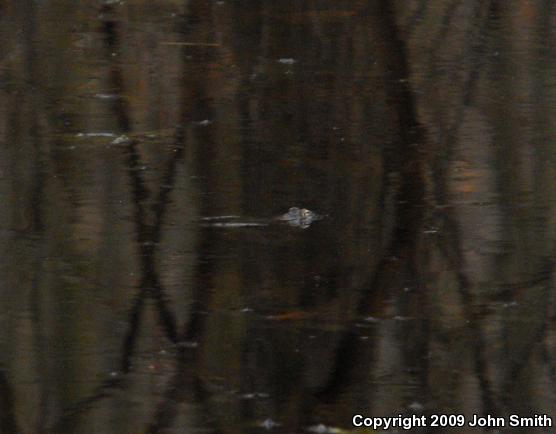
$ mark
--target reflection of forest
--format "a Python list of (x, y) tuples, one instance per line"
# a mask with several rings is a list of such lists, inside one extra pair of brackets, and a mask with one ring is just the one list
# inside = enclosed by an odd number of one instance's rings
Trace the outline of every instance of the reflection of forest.
[[(256, 423), (273, 420), (288, 433), (319, 423), (347, 428), (354, 413), (383, 416), (415, 411), (493, 415), (547, 413), (555, 406), (554, 302), (556, 114), (555, 9), (552, 1), (293, 1), (98, 1), (1, 1), (0, 121), (0, 244), (5, 252), (0, 263), (0, 432), (259, 432)], [(285, 212), (290, 206), (303, 206), (329, 217), (304, 231), (278, 225), (266, 229), (218, 230), (198, 225), (200, 216), (231, 215), (269, 217)]]

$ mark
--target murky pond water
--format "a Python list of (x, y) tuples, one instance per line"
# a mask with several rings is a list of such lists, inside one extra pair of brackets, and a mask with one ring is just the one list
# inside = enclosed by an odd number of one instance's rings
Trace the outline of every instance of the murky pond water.
[[(425, 416), (428, 425), (403, 432), (497, 432), (555, 433), (555, 426), (509, 428), (509, 416), (549, 415), (556, 424), (556, 295), (555, 290), (556, 216), (556, 8), (551, 0), (507, 1), (184, 0), (124, 1), (8, 0), (0, 3), (0, 196), (0, 431), (8, 433), (323, 433), (372, 432), (352, 426), (356, 413), (368, 417)], [(507, 426), (442, 428), (431, 426), (433, 414), (501, 417)]]

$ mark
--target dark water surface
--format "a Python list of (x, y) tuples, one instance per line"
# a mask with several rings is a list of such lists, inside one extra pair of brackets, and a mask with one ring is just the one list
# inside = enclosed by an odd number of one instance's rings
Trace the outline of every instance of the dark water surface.
[[(8, 0), (0, 1), (0, 356), (0, 432), (5, 433), (351, 433), (353, 415), (380, 416), (450, 414), (505, 416), (546, 414), (556, 419), (556, 4), (551, 0), (356, 0), (185, 0), (118, 1)], [(304, 228), (277, 218), (294, 206), (324, 216)], [(487, 428), (426, 428), (404, 432), (486, 433)], [(555, 426), (517, 430), (528, 433), (556, 433)]]

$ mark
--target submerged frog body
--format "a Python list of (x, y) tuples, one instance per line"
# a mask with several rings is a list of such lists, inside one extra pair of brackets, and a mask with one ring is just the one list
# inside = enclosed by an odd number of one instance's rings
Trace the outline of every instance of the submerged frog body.
[(308, 209), (295, 207), (290, 207), (287, 213), (286, 213), (271, 219), (262, 220), (250, 219), (243, 219), (239, 216), (234, 215), (207, 217), (202, 218), (205, 226), (229, 228), (248, 227), (253, 227), (268, 226), (273, 223), (279, 223), (283, 222), (293, 227), (297, 227), (303, 229), (307, 228), (315, 221), (323, 219), (324, 217)]

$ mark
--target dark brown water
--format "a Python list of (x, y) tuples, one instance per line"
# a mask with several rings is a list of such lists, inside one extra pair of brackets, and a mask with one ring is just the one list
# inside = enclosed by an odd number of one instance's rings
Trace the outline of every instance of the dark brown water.
[[(0, 4), (0, 335), (0, 432), (5, 433), (351, 433), (353, 414), (380, 417), (417, 414), (550, 415), (556, 424), (556, 291), (556, 8), (553, 0), (389, 1), (306, 0), (141, 1), (4, 0)], [(277, 218), (293, 207), (308, 209), (322, 217), (303, 228)], [(488, 432), (487, 428), (428, 428), (403, 432)], [(555, 426), (513, 430), (528, 433), (556, 433)]]

